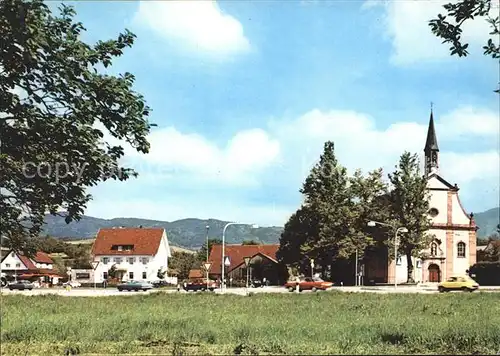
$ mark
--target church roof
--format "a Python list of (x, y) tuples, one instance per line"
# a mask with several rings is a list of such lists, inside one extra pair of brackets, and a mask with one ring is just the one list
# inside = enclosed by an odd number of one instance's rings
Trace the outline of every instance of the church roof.
[(426, 142), (424, 150), (425, 152), (432, 151), (439, 151), (437, 140), (434, 123), (433, 114), (432, 109), (431, 111)]
[(457, 185), (453, 185), (440, 176), (436, 173), (433, 173), (426, 178), (429, 180), (434, 177), (448, 188), (452, 190), (454, 190), (458, 191), (459, 189)]

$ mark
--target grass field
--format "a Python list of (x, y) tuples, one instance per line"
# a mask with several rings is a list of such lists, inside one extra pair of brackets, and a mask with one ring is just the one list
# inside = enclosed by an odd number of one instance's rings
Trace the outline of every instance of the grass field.
[(48, 296), (3, 296), (1, 312), (2, 354), (96, 354), (127, 353), (184, 355), (199, 354), (401, 354), (405, 353), (432, 354), (498, 354), (500, 350), (500, 295), (496, 293), (453, 293), (441, 295), (405, 294), (396, 295), (385, 294), (325, 292), (313, 294), (261, 294), (248, 297), (207, 294), (180, 295), (176, 294), (154, 294), (123, 297), (79, 298)]

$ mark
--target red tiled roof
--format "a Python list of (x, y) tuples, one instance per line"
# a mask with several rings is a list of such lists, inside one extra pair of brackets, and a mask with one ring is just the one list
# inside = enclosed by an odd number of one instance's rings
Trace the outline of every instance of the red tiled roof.
[(191, 269), (189, 272), (188, 278), (191, 279), (199, 279), (204, 277), (203, 275), (203, 271), (199, 269)]
[(49, 264), (54, 264), (53, 260), (49, 257), (49, 255), (44, 252), (40, 251), (38, 251), (35, 256), (32, 260), (33, 260), (38, 263)]
[[(33, 258), (28, 258), (28, 257), (21, 253), (17, 253), (17, 256), (28, 270), (37, 269), (36, 265), (33, 262), (37, 263), (52, 264), (54, 263), (52, 259), (46, 253), (38, 250)], [(4, 258), (8, 256), (8, 254), (7, 253), (4, 257)], [(11, 252), (13, 251), (9, 251), (9, 255)]]
[[(164, 231), (162, 228), (112, 228), (108, 229), (100, 229), (96, 237), (92, 250), (92, 255), (149, 255), (153, 256), (157, 253)], [(120, 251), (111, 249), (113, 245), (133, 245), (132, 250), (126, 250)]]
[[(279, 246), (278, 244), (258, 245), (225, 245), (225, 255), (229, 257), (231, 265), (229, 266), (228, 271), (229, 271), (244, 263), (244, 257), (252, 257), (260, 253), (274, 260), (277, 260), (276, 254), (278, 250)], [(222, 245), (213, 245), (210, 252), (209, 260), (212, 264), (210, 271), (211, 274), (221, 274), (222, 252)]]
[(23, 255), (19, 254), (18, 255), (18, 256), (21, 261), (25, 266), (27, 270), (37, 269), (37, 268), (29, 258)]

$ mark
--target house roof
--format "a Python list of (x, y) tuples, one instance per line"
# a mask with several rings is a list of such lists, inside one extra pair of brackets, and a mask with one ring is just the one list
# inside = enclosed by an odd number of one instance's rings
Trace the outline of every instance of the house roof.
[(33, 256), (32, 260), (38, 263), (51, 264), (55, 263), (53, 261), (47, 253), (40, 251), (38, 251), (34, 257)]
[[(147, 255), (154, 256), (157, 252), (161, 242), (164, 232), (164, 228), (110, 228), (99, 230), (93, 245), (92, 250), (92, 255)], [(112, 247), (118, 245), (133, 245), (132, 249), (119, 251), (116, 249), (112, 249)]]
[[(34, 257), (30, 258), (21, 253), (17, 253), (18, 258), (20, 259), (23, 264), (28, 270), (37, 269), (35, 263), (54, 264), (53, 260), (49, 257), (49, 255), (44, 252), (40, 251), (37, 251)], [(10, 250), (9, 253), (4, 256), (2, 260), (6, 257), (12, 252)]]
[[(258, 254), (264, 255), (274, 261), (277, 260), (276, 254), (278, 250), (279, 246), (278, 244), (258, 245), (225, 245), (225, 255), (229, 257), (231, 264), (227, 270), (229, 271), (242, 264), (245, 257), (253, 257)], [(210, 252), (209, 260), (212, 264), (210, 271), (211, 274), (221, 274), (222, 252), (222, 245), (218, 245), (213, 245)]]
[(191, 269), (189, 272), (188, 278), (191, 279), (199, 279), (204, 277), (203, 275), (203, 271), (199, 269)]

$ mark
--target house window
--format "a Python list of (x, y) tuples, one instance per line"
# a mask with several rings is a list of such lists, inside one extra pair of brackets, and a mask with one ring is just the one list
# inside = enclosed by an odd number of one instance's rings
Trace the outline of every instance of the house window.
[(464, 258), (466, 257), (466, 244), (463, 242), (459, 242), (457, 245), (457, 257)]
[(400, 255), (398, 255), (396, 261), (396, 265), (401, 265), (402, 263), (402, 259)]
[(118, 246), (118, 251), (123, 251), (123, 246), (119, 245), (121, 246)]
[(11, 257), (15, 258), (16, 256), (14, 252), (11, 254)]
[(144, 265), (148, 264), (149, 260), (148, 258), (142, 258), (142, 262)]
[(20, 263), (16, 263), (16, 268), (20, 268), (21, 267)]
[(142, 279), (146, 279), (147, 277), (147, 273), (146, 272), (142, 272)]
[(122, 258), (116, 258), (114, 259), (115, 263), (119, 264), (122, 263)]
[(130, 264), (134, 264), (135, 260), (135, 258), (128, 258), (128, 263)]
[(134, 279), (134, 273), (133, 272), (129, 272), (129, 279), (132, 280)]
[(416, 268), (421, 268), (421, 260), (417, 260), (416, 263)]
[(108, 279), (108, 272), (103, 272), (103, 279), (106, 280)]
[(7, 263), (5, 266), (7, 267), (5, 268), (10, 268), (10, 264)]
[(431, 245), (431, 247), (430, 252), (431, 256), (436, 256), (437, 254), (437, 245), (434, 241)]
[(109, 259), (110, 258), (105, 257), (101, 259), (102, 263), (106, 265), (107, 263), (108, 265)]

